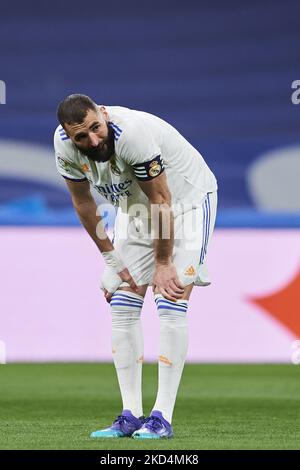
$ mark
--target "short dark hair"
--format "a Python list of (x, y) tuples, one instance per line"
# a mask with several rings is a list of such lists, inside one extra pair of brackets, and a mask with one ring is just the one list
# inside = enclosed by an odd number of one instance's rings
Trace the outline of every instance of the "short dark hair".
[(63, 127), (65, 123), (69, 124), (76, 123), (81, 124), (84, 120), (87, 114), (88, 110), (92, 110), (96, 111), (97, 107), (96, 103), (89, 97), (85, 95), (81, 94), (71, 94), (59, 103), (57, 110), (57, 116), (58, 120)]

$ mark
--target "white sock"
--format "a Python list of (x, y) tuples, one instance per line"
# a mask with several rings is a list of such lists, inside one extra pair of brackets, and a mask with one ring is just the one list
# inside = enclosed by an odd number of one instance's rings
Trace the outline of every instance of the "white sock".
[(188, 326), (186, 314), (188, 304), (188, 300), (182, 300), (175, 302), (168, 301), (161, 294), (156, 294), (155, 298), (160, 320), (159, 362), (159, 366), (158, 391), (156, 401), (153, 410), (158, 410), (162, 412), (164, 418), (171, 424), (174, 406), (187, 352), (188, 340)]
[(143, 304), (143, 297), (137, 294), (126, 291), (117, 290), (114, 294), (110, 303), (112, 318), (112, 348), (113, 356), (123, 403), (123, 409), (129, 409), (135, 417), (139, 417), (143, 415), (142, 400), (142, 373), (143, 351), (143, 339), (141, 326), (140, 315)]

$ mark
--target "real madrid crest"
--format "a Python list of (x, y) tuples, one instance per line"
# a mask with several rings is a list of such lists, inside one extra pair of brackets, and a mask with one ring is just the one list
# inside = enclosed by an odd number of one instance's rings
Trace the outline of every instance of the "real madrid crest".
[(114, 159), (110, 161), (111, 169), (112, 173), (118, 176), (121, 175), (121, 171), (117, 166), (115, 161)]
[(161, 171), (161, 165), (156, 161), (152, 161), (149, 167), (149, 175), (152, 177), (158, 176)]
[(82, 164), (81, 167), (82, 171), (85, 173), (87, 173), (89, 170), (89, 166), (85, 163), (86, 164)]

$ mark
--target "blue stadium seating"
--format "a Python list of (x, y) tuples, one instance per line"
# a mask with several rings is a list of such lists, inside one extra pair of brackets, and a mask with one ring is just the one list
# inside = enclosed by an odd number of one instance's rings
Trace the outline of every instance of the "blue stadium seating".
[[(86, 3), (76, 0), (57, 3), (33, 0), (23, 2), (6, 2), (1, 7), (0, 52), (1, 61), (0, 78), (7, 83), (7, 103), (0, 106), (0, 140), (41, 144), (51, 149), (53, 132), (56, 125), (55, 111), (58, 101), (68, 94), (75, 92), (87, 93), (100, 103), (126, 106), (151, 112), (169, 121), (202, 153), (218, 179), (220, 208), (228, 211), (239, 210), (253, 211), (256, 207), (247, 182), (247, 170), (263, 152), (300, 143), (299, 127), (300, 107), (291, 103), (291, 82), (300, 78), (299, 69), (300, 38), (299, 33), (299, 2), (293, 0), (281, 1), (254, 0), (246, 2), (228, 0), (175, 2), (170, 0), (145, 2), (135, 0), (107, 2), (92, 0)], [(43, 200), (43, 207), (52, 211), (70, 209), (70, 198), (63, 188), (14, 176), (0, 172), (0, 210), (15, 201), (27, 200), (36, 195)]]

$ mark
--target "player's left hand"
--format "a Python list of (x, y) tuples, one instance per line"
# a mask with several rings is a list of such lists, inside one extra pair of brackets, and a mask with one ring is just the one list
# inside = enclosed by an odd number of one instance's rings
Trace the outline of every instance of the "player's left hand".
[(178, 277), (176, 269), (173, 263), (169, 263), (167, 264), (157, 264), (156, 267), (153, 278), (153, 289), (156, 293), (160, 293), (167, 299), (174, 302), (179, 299), (181, 299), (184, 293), (184, 287), (180, 281)]

